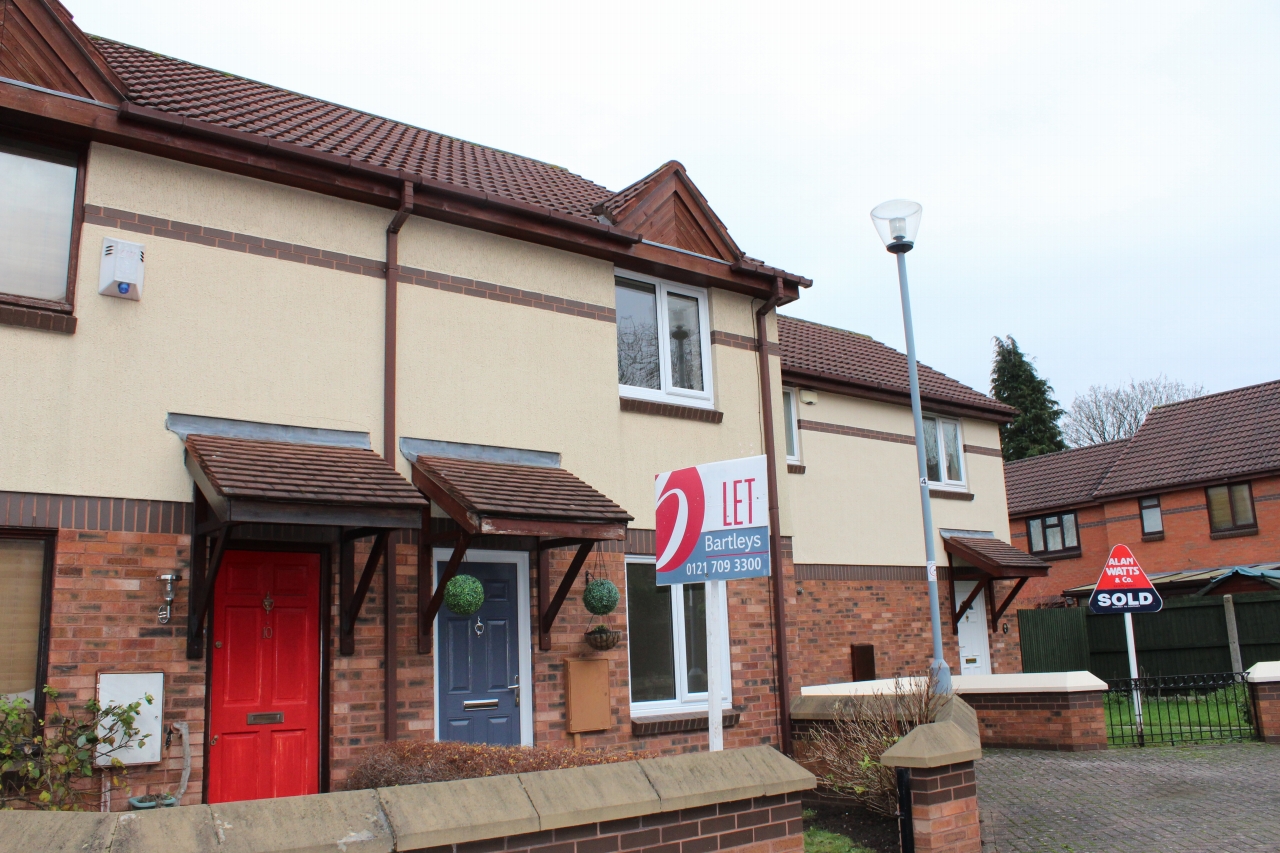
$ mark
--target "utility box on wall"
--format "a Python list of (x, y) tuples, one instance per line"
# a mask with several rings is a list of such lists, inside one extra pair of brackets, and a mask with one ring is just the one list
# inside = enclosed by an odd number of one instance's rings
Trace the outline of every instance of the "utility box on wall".
[(608, 729), (612, 726), (609, 690), (609, 660), (605, 658), (566, 659), (566, 732), (571, 733), (598, 731)]
[[(136, 702), (142, 702), (134, 723), (140, 731), (133, 744), (110, 755), (96, 757), (95, 762), (98, 766), (109, 765), (113, 757), (128, 765), (155, 763), (161, 761), (163, 742), (162, 712), (164, 697), (164, 672), (103, 672), (98, 674), (97, 687), (97, 699), (101, 707), (126, 706)], [(149, 694), (153, 699), (149, 705), (145, 698)], [(140, 747), (136, 743), (145, 740), (145, 744)]]
[(99, 289), (101, 295), (137, 301), (141, 299), (145, 270), (145, 257), (144, 248), (142, 244), (111, 238), (104, 238), (101, 259)]

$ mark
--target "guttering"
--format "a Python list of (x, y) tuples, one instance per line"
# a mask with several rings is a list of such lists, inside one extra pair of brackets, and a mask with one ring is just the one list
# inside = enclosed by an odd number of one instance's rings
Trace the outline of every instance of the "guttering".
[(790, 755), (792, 751), (789, 668), (786, 636), (785, 581), (781, 559), (780, 517), (771, 374), (767, 328), (767, 317), (784, 299), (784, 277), (780, 274), (775, 277), (773, 293), (756, 312), (756, 337), (759, 365), (761, 404), (769, 497), (770, 548), (775, 616), (775, 647), (777, 651), (777, 693), (779, 705), (781, 746), (784, 754)]
[[(405, 180), (402, 185), (400, 206), (386, 229), (386, 270), (384, 328), (384, 368), (383, 457), (395, 468), (396, 432), (396, 365), (397, 343), (398, 235), (413, 209), (414, 187), (412, 182)], [(384, 556), (385, 580), (384, 594), (385, 690), (385, 738), (389, 743), (397, 737), (397, 599), (395, 587), (395, 543), (389, 542)]]

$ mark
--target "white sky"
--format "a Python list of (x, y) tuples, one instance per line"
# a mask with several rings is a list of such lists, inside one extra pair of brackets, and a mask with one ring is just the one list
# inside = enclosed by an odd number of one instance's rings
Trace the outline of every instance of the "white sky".
[(63, 0), (86, 31), (556, 164), (618, 190), (670, 159), (681, 160), (744, 251), (816, 282), (788, 313), (864, 332), (901, 350), (903, 339), (894, 265), (869, 224), (868, 210), (880, 201), (905, 196), (925, 206), (917, 249), (908, 256), (920, 359), (979, 389), (987, 390), (993, 336), (1013, 334), (1053, 385), (1063, 406), (1088, 386), (1164, 374), (1217, 391), (1280, 377), (1280, 289), (1277, 284), (1280, 171), (1280, 5), (1273, 2), (797, 2), (420, 2), (408, 0), (223, 0), (215, 5), (167, 0)]

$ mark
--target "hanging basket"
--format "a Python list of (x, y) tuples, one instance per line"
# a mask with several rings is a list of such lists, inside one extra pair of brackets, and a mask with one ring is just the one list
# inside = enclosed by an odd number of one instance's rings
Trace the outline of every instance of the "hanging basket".
[(452, 613), (465, 617), (469, 617), (478, 611), (483, 605), (485, 601), (485, 594), (483, 584), (474, 576), (467, 574), (460, 574), (452, 578), (445, 587), (444, 604)]
[(597, 651), (606, 651), (616, 647), (622, 636), (622, 631), (607, 629), (604, 625), (584, 634), (585, 640), (591, 648)]
[(583, 604), (588, 611), (595, 615), (602, 616), (612, 612), (616, 609), (620, 599), (619, 589), (610, 581), (602, 578), (588, 579), (582, 598)]

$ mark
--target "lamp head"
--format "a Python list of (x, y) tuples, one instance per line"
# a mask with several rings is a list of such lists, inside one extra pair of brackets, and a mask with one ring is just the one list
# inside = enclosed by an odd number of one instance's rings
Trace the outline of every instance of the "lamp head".
[(871, 212), (871, 217), (878, 233), (889, 252), (897, 254), (905, 253), (913, 248), (922, 212), (921, 205), (912, 201), (899, 199), (885, 202), (875, 207)]

